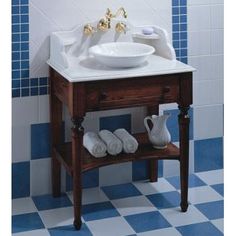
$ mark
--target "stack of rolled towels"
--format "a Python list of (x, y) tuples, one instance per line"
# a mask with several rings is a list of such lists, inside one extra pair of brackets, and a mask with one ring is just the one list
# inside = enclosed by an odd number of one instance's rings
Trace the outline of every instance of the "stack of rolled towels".
[(111, 155), (117, 155), (123, 151), (123, 152), (128, 153), (134, 153), (137, 151), (138, 147), (138, 143), (136, 139), (127, 131), (124, 129), (118, 129), (113, 132), (113, 133), (107, 130), (102, 130), (97, 134), (93, 132), (89, 132), (85, 133), (83, 139), (83, 143), (84, 147), (88, 150), (90, 154), (97, 158), (103, 157), (107, 155), (107, 153)]

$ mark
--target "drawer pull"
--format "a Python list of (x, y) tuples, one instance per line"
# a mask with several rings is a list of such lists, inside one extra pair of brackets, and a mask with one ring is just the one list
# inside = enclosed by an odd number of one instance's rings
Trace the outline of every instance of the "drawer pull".
[(100, 98), (100, 100), (104, 100), (108, 97), (107, 93), (103, 92), (100, 94), (99, 100)]

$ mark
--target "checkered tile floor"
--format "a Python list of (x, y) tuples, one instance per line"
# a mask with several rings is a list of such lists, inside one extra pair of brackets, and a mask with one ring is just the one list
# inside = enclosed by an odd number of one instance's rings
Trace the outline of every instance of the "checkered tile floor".
[(38, 196), (30, 198), (22, 198), (13, 200), (13, 206), (12, 229), (13, 235), (26, 236), (32, 235), (33, 236), (68, 236), (79, 235), (88, 236), (92, 235), (99, 236), (129, 236), (133, 235), (144, 236), (160, 235), (161, 236), (213, 236), (223, 235), (223, 170), (214, 170), (195, 174), (190, 176), (189, 191), (189, 199), (190, 205), (187, 213), (180, 212), (179, 204), (180, 200), (179, 177), (164, 178), (160, 178), (158, 183), (140, 182), (110, 186), (100, 188), (86, 189), (83, 192), (83, 225), (81, 231), (75, 231), (72, 225), (73, 219), (73, 201), (71, 193), (66, 193), (59, 198), (53, 199), (50, 195)]

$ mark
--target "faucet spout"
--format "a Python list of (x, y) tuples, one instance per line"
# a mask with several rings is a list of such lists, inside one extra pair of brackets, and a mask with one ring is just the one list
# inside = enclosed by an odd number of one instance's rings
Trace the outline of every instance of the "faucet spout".
[(125, 7), (122, 7), (118, 9), (115, 15), (115, 17), (118, 17), (121, 13), (123, 17), (126, 18), (127, 18), (127, 13), (125, 9), (123, 8)]

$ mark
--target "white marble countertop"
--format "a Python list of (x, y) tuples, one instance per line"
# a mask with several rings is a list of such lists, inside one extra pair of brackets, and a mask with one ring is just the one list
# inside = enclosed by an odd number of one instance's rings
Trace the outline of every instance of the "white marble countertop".
[(106, 80), (126, 78), (134, 77), (151, 76), (156, 75), (173, 74), (177, 73), (192, 72), (196, 69), (192, 67), (179, 61), (173, 60), (169, 60), (159, 56), (155, 55), (151, 55), (146, 62), (142, 65), (138, 67), (125, 69), (110, 68), (102, 65), (96, 62), (93, 58), (89, 58), (79, 61), (74, 66), (67, 69), (60, 68), (60, 66), (56, 65), (49, 60), (47, 63), (65, 78), (70, 82), (78, 82), (93, 81)]

